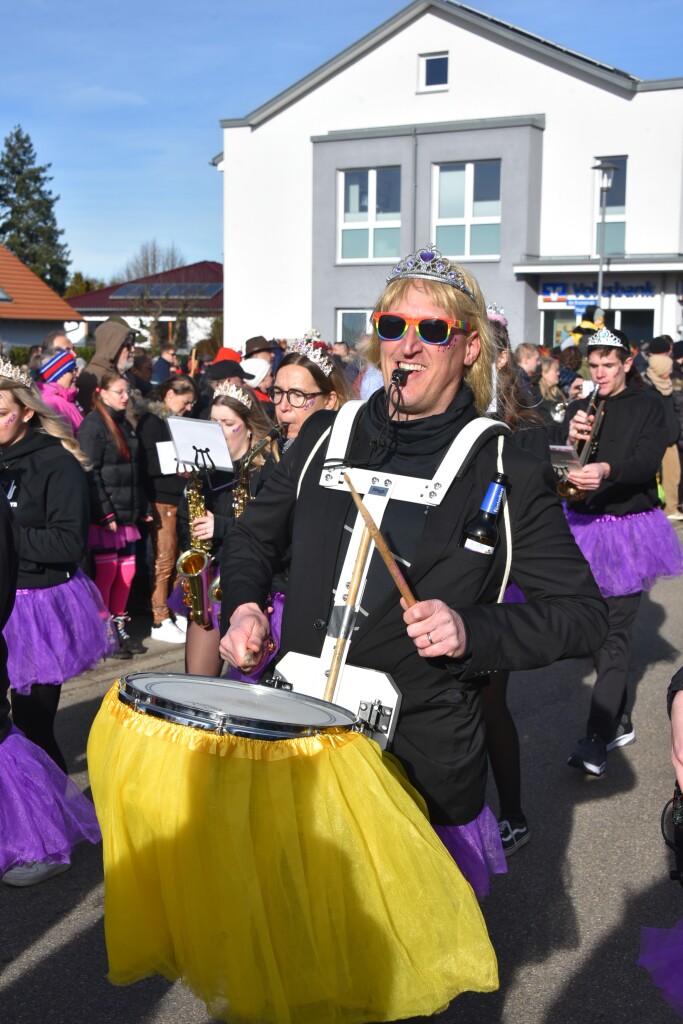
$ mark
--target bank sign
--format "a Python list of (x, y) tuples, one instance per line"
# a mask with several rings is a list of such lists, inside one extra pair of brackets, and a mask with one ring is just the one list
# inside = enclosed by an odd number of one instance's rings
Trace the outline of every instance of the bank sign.
[[(574, 283), (563, 281), (547, 281), (542, 286), (541, 295), (543, 302), (563, 303), (569, 306), (585, 306), (588, 299), (598, 303), (597, 286), (597, 281), (589, 283), (582, 282)], [(625, 285), (617, 279), (611, 284), (604, 283), (602, 289), (602, 296), (616, 299), (625, 298), (655, 298), (655, 291), (649, 281)]]

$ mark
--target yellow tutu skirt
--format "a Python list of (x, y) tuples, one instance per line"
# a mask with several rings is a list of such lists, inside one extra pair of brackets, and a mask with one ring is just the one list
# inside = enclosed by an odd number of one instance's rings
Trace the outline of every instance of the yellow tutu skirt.
[(436, 1013), (464, 990), (491, 991), (498, 985), (496, 960), (476, 897), (405, 787), (385, 765), (378, 747), (360, 734), (335, 728), (308, 738), (269, 741), (214, 734), (142, 715), (120, 702), (116, 685), (106, 696), (88, 738), (88, 762), (93, 795), (104, 841), (105, 929), (111, 982), (124, 985), (154, 973), (184, 981), (214, 1017), (235, 1024), (362, 1024)]

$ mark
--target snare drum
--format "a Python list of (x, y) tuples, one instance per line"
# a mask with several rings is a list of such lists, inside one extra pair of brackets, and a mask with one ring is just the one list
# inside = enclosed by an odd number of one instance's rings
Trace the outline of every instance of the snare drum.
[(170, 979), (181, 978), (206, 1003), (210, 1016), (237, 1024), (359, 1024), (435, 1013), (463, 990), (491, 991), (498, 985), (495, 959), (475, 896), (411, 796), (387, 767), (377, 746), (354, 729), (355, 716), (343, 708), (293, 692), (205, 677), (144, 674), (126, 676), (109, 691), (93, 724), (87, 749), (93, 796), (103, 834), (105, 878), (105, 929), (111, 981), (128, 983), (156, 972)]

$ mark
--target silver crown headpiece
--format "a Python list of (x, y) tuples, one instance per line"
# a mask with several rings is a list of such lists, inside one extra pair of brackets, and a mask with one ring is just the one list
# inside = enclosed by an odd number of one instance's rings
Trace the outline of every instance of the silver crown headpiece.
[(601, 327), (587, 340), (587, 347), (595, 347), (599, 346), (612, 347), (616, 347), (626, 351), (630, 351), (627, 345), (620, 339), (605, 327)]
[(0, 376), (4, 377), (30, 389), (34, 386), (34, 382), (30, 375), (24, 373), (17, 367), (7, 360), (0, 359)]
[(322, 349), (305, 340), (307, 336), (301, 340), (296, 342), (291, 346), (290, 351), (303, 355), (316, 365), (321, 371), (325, 377), (329, 377), (334, 368), (334, 364), (324, 353)]
[(487, 304), (487, 316), (488, 320), (502, 324), (504, 327), (508, 327), (508, 320), (502, 307), (494, 303)]
[(231, 398), (244, 405), (247, 409), (251, 410), (253, 406), (253, 402), (251, 396), (243, 388), (231, 383), (222, 383), (214, 390), (213, 395), (214, 399), (220, 397), (226, 397)]
[(475, 296), (465, 283), (464, 277), (461, 268), (444, 257), (434, 245), (430, 245), (417, 250), (414, 254), (408, 256), (395, 266), (387, 278), (388, 282), (401, 279), (422, 279), (439, 281), (453, 286), (475, 301)]

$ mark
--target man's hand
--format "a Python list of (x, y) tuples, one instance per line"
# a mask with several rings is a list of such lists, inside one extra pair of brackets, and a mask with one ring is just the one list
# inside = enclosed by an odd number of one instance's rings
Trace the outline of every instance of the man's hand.
[(675, 770), (679, 785), (683, 790), (683, 691), (678, 691), (675, 695), (673, 700), (671, 717), (672, 733), (672, 763)]
[(220, 642), (219, 649), (222, 658), (232, 665), (242, 670), (254, 668), (262, 658), (264, 646), (269, 635), (269, 620), (256, 603), (247, 603), (237, 607), (231, 617), (229, 629)]
[(464, 654), (467, 640), (465, 627), (462, 618), (442, 601), (436, 599), (418, 602), (409, 609), (403, 597), (400, 603), (404, 610), (403, 618), (407, 626), (407, 633), (413, 640), (420, 656), (425, 657), (443, 657), (458, 658)]
[(567, 479), (582, 490), (589, 491), (597, 490), (601, 484), (609, 475), (610, 468), (608, 463), (590, 463), (579, 469), (573, 469), (567, 475)]
[(594, 416), (589, 416), (584, 410), (578, 410), (570, 422), (568, 434), (569, 441), (575, 444), (579, 441), (584, 441), (589, 438), (594, 420)]

